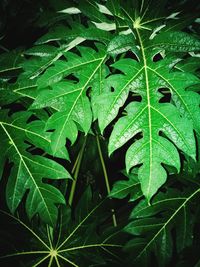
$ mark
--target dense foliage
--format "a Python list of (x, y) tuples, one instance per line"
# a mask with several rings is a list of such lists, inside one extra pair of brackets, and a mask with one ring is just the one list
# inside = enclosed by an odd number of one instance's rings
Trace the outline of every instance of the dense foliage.
[(200, 5), (193, 1), (144, 0), (140, 1), (94, 0), (67, 1), (63, 0), (35, 1), (15, 1), (3, 0), (1, 4), (0, 87), (0, 132), (1, 152), (0, 156), (1, 190), (1, 205), (0, 260), (4, 266), (76, 266), (84, 267), (93, 266), (174, 266), (178, 267), (191, 266), (199, 267), (200, 260), (197, 252), (200, 248), (200, 238), (199, 223), (200, 215), (199, 204), (200, 182), (199, 178), (200, 126), (199, 92), (200, 84), (200, 19), (199, 15)]

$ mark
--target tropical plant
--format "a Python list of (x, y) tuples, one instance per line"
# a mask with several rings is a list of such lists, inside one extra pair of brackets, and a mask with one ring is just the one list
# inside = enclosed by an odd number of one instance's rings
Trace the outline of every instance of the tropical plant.
[[(13, 263), (17, 258), (19, 266), (84, 266), (150, 266), (198, 266), (199, 258), (195, 253), (200, 247), (200, 236), (198, 231), (200, 182), (199, 177), (200, 165), (199, 161), (200, 141), (199, 79), (200, 23), (199, 15), (200, 5), (190, 1), (177, 1), (173, 3), (167, 0), (117, 1), (112, 0), (102, 1), (55, 1), (51, 0), (46, 7), (43, 2), (38, 5), (31, 21), (41, 34), (35, 42), (27, 47), (17, 47), (0, 55), (0, 101), (1, 107), (0, 116), (2, 192), (2, 220), (9, 229), (2, 234), (2, 240), (7, 236), (9, 241), (6, 246), (2, 246), (2, 258), (4, 266)], [(21, 245), (17, 245), (18, 238), (12, 235), (12, 222), (25, 238)], [(30, 233), (31, 237), (23, 230), (21, 225)], [(6, 40), (1, 47), (6, 50)], [(192, 258), (188, 256), (193, 251)]]

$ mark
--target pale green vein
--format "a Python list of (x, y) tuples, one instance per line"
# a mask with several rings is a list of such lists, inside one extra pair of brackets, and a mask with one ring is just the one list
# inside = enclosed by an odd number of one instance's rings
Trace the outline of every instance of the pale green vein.
[(48, 251), (23, 251), (21, 252), (13, 253), (2, 256), (0, 258), (1, 259), (12, 257), (24, 255), (28, 255), (41, 254), (47, 254), (50, 252)]
[[(111, 195), (109, 196), (113, 197), (118, 194), (131, 188), (136, 186), (140, 184), (139, 182), (137, 183), (135, 183), (129, 186), (127, 186), (124, 188), (117, 191), (113, 193), (111, 191)], [(125, 182), (129, 180), (123, 180)]]
[[(59, 257), (70, 264), (75, 267), (81, 267), (79, 266), (73, 262), (59, 254), (58, 253), (58, 257)], [(55, 258), (57, 263), (58, 260), (57, 257)], [(58, 266), (59, 266), (59, 265), (58, 264)]]
[(47, 256), (38, 261), (37, 263), (30, 267), (36, 267), (46, 260), (48, 257), (49, 259), (49, 255), (47, 255)]
[[(12, 210), (13, 212), (14, 208), (13, 209), (14, 206), (15, 198), (16, 194), (16, 190), (15, 189), (12, 197), (11, 211)], [(21, 169), (21, 160), (20, 160), (17, 172), (17, 176), (16, 176), (17, 178), (19, 174)], [(16, 184), (20, 181), (17, 179), (15, 179), (15, 184), (14, 188), (16, 188)]]
[(186, 103), (182, 97), (176, 89), (170, 82), (169, 80), (168, 80), (163, 76), (155, 70), (149, 67), (148, 68), (158, 76), (164, 80), (170, 87), (170, 89), (174, 91), (180, 99), (184, 105), (191, 118), (193, 117), (193, 115), (188, 107), (187, 103)]
[(69, 251), (84, 249), (96, 247), (122, 247), (122, 245), (116, 244), (112, 244), (100, 243), (98, 244), (90, 244), (81, 246), (73, 247), (61, 250), (59, 250), (59, 253), (61, 253)]
[[(152, 207), (158, 205), (160, 205), (162, 203), (172, 201), (182, 200), (186, 200), (188, 198), (184, 197), (175, 197), (173, 198), (164, 199), (156, 202), (152, 204)], [(139, 210), (140, 211), (135, 211), (134, 213), (134, 217), (136, 217), (138, 212), (141, 213), (141, 211), (144, 215), (145, 212), (143, 212), (147, 209), (149, 209), (149, 206), (148, 206), (146, 207), (145, 207)], [(168, 207), (167, 205), (166, 208)]]
[(15, 128), (21, 131), (23, 131), (30, 134), (40, 137), (42, 139), (43, 139), (49, 143), (51, 142), (50, 140), (43, 136), (37, 133), (26, 129), (15, 125), (12, 123), (8, 123), (1, 121), (0, 120), (0, 124), (3, 124), (7, 126)]
[(146, 252), (146, 250), (155, 240), (159, 235), (167, 226), (174, 218), (177, 214), (187, 203), (188, 202), (197, 194), (200, 193), (200, 188), (198, 189), (187, 198), (180, 206), (180, 207), (175, 210), (175, 211), (166, 222), (154, 236), (146, 245), (138, 255), (136, 258), (137, 259), (141, 257), (144, 252)]
[(143, 56), (144, 70), (145, 74), (146, 90), (147, 99), (148, 113), (149, 134), (149, 142), (150, 146), (149, 153), (150, 154), (149, 157), (150, 161), (149, 168), (149, 172), (150, 174), (147, 189), (147, 193), (146, 195), (150, 194), (149, 193), (152, 180), (152, 164), (153, 164), (152, 160), (153, 156), (152, 141), (152, 127), (151, 120), (152, 122), (151, 114), (151, 110), (150, 93), (149, 80), (147, 68), (147, 62), (145, 53), (144, 48), (143, 42), (139, 32), (137, 28), (136, 30), (139, 40), (141, 48), (142, 56)]
[(44, 198), (43, 197), (42, 193), (41, 193), (35, 180), (34, 177), (33, 177), (31, 172), (26, 164), (25, 160), (24, 160), (23, 156), (20, 152), (14, 141), (7, 130), (6, 129), (2, 123), (0, 123), (0, 124), (2, 127), (4, 131), (8, 137), (16, 151), (19, 157), (26, 169), (34, 185), (36, 190), (34, 190), (34, 195), (36, 191), (38, 192), (42, 201), (42, 202), (46, 208), (47, 213), (48, 211), (49, 217), (50, 219), (52, 224), (53, 224), (48, 208)]
[(184, 136), (172, 122), (162, 113), (158, 110), (156, 108), (152, 107), (152, 109), (153, 109), (163, 117), (176, 131), (179, 135), (180, 136), (181, 136), (184, 141), (185, 145), (187, 146), (189, 151), (190, 151), (191, 148), (189, 147), (185, 137)]
[(52, 240), (51, 241), (50, 230), (49, 225), (46, 225), (46, 229), (49, 243), (51, 250), (53, 249)]
[(77, 103), (83, 92), (86, 88), (93, 77), (99, 68), (102, 64), (106, 57), (105, 55), (101, 60), (97, 67), (95, 69), (92, 73), (89, 78), (85, 84), (82, 88), (79, 94), (73, 104), (69, 112), (66, 117), (65, 122), (64, 122), (57, 139), (56, 142), (55, 151), (56, 151), (61, 137), (65, 128), (65, 127), (69, 120), (70, 116), (71, 116), (74, 109)]
[[(42, 164), (29, 158), (25, 156), (21, 156), (24, 158), (29, 161), (34, 163), (35, 164), (40, 166), (44, 168), (49, 168), (47, 169), (52, 170), (52, 172), (56, 170), (55, 169), (48, 166)], [(63, 172), (62, 172), (58, 170), (55, 171), (63, 175)]]
[(36, 83), (35, 85), (26, 86), (18, 88), (13, 90), (13, 92), (18, 93), (20, 93), (18, 91), (29, 89), (31, 89), (37, 87)]
[(166, 19), (166, 17), (161, 17), (157, 18), (145, 21), (140, 23), (140, 25), (143, 25), (153, 22), (164, 19)]
[(31, 79), (33, 79), (39, 75), (40, 73), (54, 62), (60, 58), (63, 54), (63, 53), (68, 51), (75, 46), (81, 43), (86, 40), (83, 38), (78, 37), (76, 38), (68, 44), (65, 50), (60, 52), (52, 58), (46, 63), (33, 73), (32, 74), (30, 78)]
[(12, 68), (3, 69), (5, 70), (0, 70), (0, 73), (3, 73), (9, 71), (18, 70), (22, 68), (20, 67), (10, 67)]
[[(55, 74), (50, 76), (50, 79), (53, 80), (54, 78), (55, 77), (61, 75), (66, 72), (71, 71), (74, 69), (82, 67), (85, 65), (88, 65), (100, 60), (102, 58), (96, 58), (92, 60), (89, 60), (85, 62), (75, 65), (71, 66), (71, 67), (69, 66), (68, 68), (64, 69), (61, 71), (55, 73)], [(55, 66), (52, 68), (56, 68), (56, 66)], [(68, 63), (67, 61), (66, 64)], [(48, 82), (48, 77), (47, 80)]]
[(124, 85), (126, 86), (123, 86), (123, 87), (116, 96), (113, 102), (112, 103), (111, 107), (109, 108), (112, 110), (115, 104), (120, 97), (122, 93), (133, 80), (136, 79), (137, 76), (141, 73), (144, 68), (143, 66), (129, 81)]
[(53, 258), (55, 257), (51, 256), (48, 264), (48, 267), (51, 267), (52, 266)]
[(49, 246), (38, 236), (35, 232), (24, 223), (18, 218), (17, 218), (14, 216), (2, 210), (0, 210), (0, 212), (6, 215), (7, 216), (12, 218), (18, 222), (23, 226), (31, 233), (32, 233), (33, 236), (37, 238), (35, 239), (37, 239), (49, 250), (50, 250)]
[(85, 216), (85, 217), (75, 228), (70, 234), (61, 244), (60, 246), (59, 244), (58, 251), (62, 246), (63, 248), (63, 246), (77, 231), (81, 226), (91, 215), (93, 213), (104, 203), (104, 200), (102, 201), (87, 214), (87, 216)]

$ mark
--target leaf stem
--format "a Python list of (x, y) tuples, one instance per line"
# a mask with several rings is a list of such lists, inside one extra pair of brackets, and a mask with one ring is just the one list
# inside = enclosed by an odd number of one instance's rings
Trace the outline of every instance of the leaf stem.
[[(73, 167), (71, 171), (72, 174), (74, 174), (75, 170), (79, 160), (80, 154), (80, 152), (79, 152), (77, 157), (74, 163)], [(66, 197), (68, 184), (68, 179), (65, 184), (64, 190), (64, 194)]]
[(82, 160), (83, 156), (83, 153), (85, 148), (87, 137), (86, 137), (83, 144), (81, 149), (75, 162), (74, 166), (72, 170), (72, 173), (74, 173), (74, 179), (72, 183), (72, 186), (70, 191), (69, 200), (68, 202), (71, 207), (73, 202), (77, 181), (78, 176)]
[[(102, 153), (99, 137), (100, 136), (96, 135), (97, 145), (98, 150), (99, 154), (102, 167), (105, 180), (106, 187), (108, 195), (110, 194), (111, 190), (110, 191), (110, 186), (107, 172), (104, 160)], [(111, 209), (113, 224), (115, 228), (117, 225), (116, 217), (114, 209)]]
[(51, 256), (49, 262), (48, 267), (51, 267), (52, 265), (53, 260), (53, 256)]
[(31, 233), (32, 233), (33, 236), (35, 236), (35, 238), (39, 240), (47, 249), (49, 252), (50, 248), (45, 242), (45, 241), (40, 238), (39, 235), (38, 235), (28, 226), (22, 221), (18, 218), (13, 215), (6, 212), (0, 209), (0, 212), (11, 218), (12, 218), (18, 222), (20, 224)]
[(53, 247), (51, 237), (49, 225), (46, 225), (47, 234), (49, 243), (51, 250)]
[(85, 218), (82, 220), (81, 221), (74, 229), (66, 238), (59, 246), (58, 248), (57, 246), (57, 250), (61, 250), (59, 249), (65, 245), (63, 244), (66, 244), (68, 240), (72, 237), (83, 224), (91, 215), (92, 214), (104, 203), (105, 199), (103, 200), (88, 213), (86, 217), (85, 215)]
[(90, 244), (81, 246), (73, 247), (61, 250), (59, 250), (59, 253), (61, 253), (69, 251), (84, 249), (98, 247), (122, 247), (122, 245), (116, 244), (112, 244), (100, 243), (98, 244)]
[(50, 252), (48, 251), (21, 251), (23, 252), (14, 253), (1, 256), (0, 255), (0, 259), (4, 259), (6, 258), (18, 256), (25, 255), (40, 254), (47, 254)]
[(56, 255), (55, 259), (57, 266), (57, 267), (61, 267), (57, 256)]
[[(59, 254), (58, 253), (58, 257), (59, 257), (71, 265), (77, 267), (81, 267), (77, 265), (73, 262)], [(57, 261), (57, 256), (56, 258), (56, 263)]]
[(148, 247), (150, 247), (150, 246), (160, 234), (163, 230), (165, 230), (168, 225), (174, 218), (178, 213), (187, 203), (188, 202), (197, 194), (200, 193), (200, 188), (199, 188), (194, 192), (190, 195), (190, 196), (185, 199), (185, 200), (174, 212), (163, 225), (155, 234), (152, 239), (149, 240), (149, 241), (142, 250), (137, 256), (136, 258), (135, 256), (135, 261), (139, 258), (145, 253), (146, 253)]
[(36, 267), (46, 260), (47, 258), (48, 260), (49, 256), (48, 254), (47, 256), (38, 261), (36, 264), (32, 265), (32, 267)]

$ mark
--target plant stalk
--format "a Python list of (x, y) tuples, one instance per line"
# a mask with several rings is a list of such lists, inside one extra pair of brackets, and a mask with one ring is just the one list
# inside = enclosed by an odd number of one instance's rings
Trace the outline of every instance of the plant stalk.
[[(75, 170), (79, 160), (80, 152), (79, 152), (77, 157), (74, 163), (71, 173), (74, 174)], [(67, 188), (69, 183), (68, 179), (65, 184), (64, 193), (65, 197), (67, 193)]]
[(86, 137), (82, 146), (81, 150), (80, 150), (76, 160), (73, 167), (72, 171), (72, 175), (74, 172), (74, 179), (72, 183), (72, 186), (70, 191), (69, 200), (68, 202), (71, 207), (73, 202), (76, 187), (78, 176), (82, 160), (83, 156), (83, 153), (85, 148), (87, 137)]
[[(110, 186), (107, 172), (104, 160), (102, 153), (101, 147), (99, 139), (99, 136), (97, 135), (96, 134), (97, 146), (99, 154), (102, 167), (105, 180), (106, 187), (108, 195), (110, 194), (111, 190), (110, 191)], [(111, 209), (113, 224), (114, 227), (118, 226), (117, 225), (116, 217), (114, 209)]]

